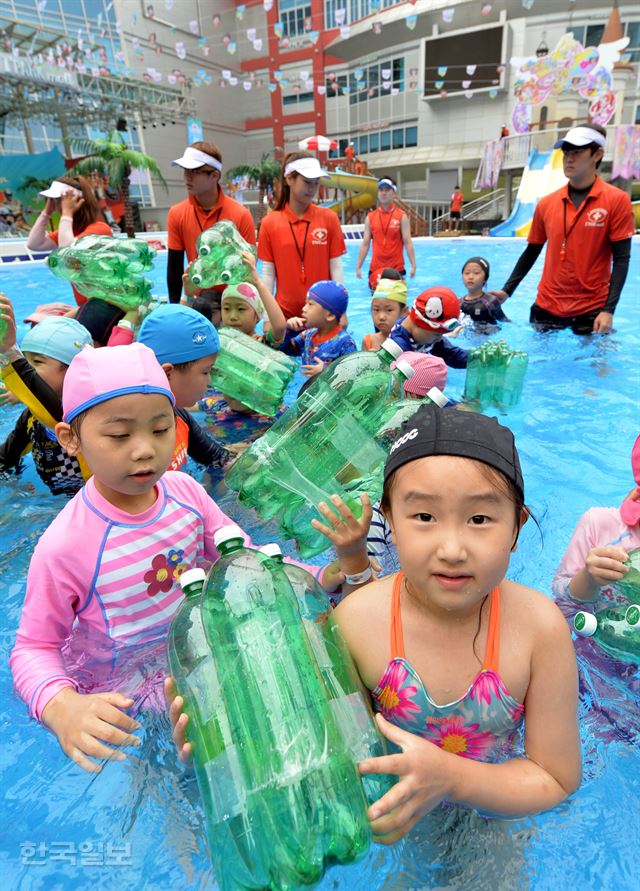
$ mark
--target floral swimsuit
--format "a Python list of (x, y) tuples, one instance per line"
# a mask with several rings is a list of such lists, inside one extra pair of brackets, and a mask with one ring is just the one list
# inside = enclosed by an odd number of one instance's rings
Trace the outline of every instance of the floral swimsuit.
[(399, 571), (394, 581), (391, 609), (391, 661), (372, 693), (375, 708), (387, 719), (406, 730), (423, 737), (447, 751), (479, 761), (499, 761), (513, 756), (515, 741), (524, 718), (524, 707), (510, 695), (498, 673), (500, 620), (500, 593), (497, 587), (490, 593), (490, 614), (486, 652), (481, 670), (465, 694), (454, 702), (438, 705), (430, 697), (421, 679), (405, 658), (400, 603), (400, 593), (404, 575)]

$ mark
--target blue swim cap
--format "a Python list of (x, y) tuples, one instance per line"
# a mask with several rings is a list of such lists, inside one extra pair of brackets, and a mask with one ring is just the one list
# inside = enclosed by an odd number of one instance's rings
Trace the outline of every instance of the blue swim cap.
[(180, 364), (200, 359), (218, 353), (220, 348), (218, 334), (213, 324), (200, 313), (186, 306), (178, 304), (168, 304), (157, 307), (144, 319), (137, 340), (152, 349), (159, 363)]
[(348, 293), (344, 285), (338, 282), (331, 280), (321, 280), (312, 285), (308, 290), (307, 297), (314, 300), (339, 319), (346, 311), (348, 303)]

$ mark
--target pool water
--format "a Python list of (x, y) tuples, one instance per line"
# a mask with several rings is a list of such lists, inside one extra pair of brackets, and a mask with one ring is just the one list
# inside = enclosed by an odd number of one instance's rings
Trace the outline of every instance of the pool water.
[[(203, 821), (194, 777), (178, 765), (163, 713), (143, 711), (142, 748), (93, 778), (66, 759), (52, 735), (28, 718), (26, 708), (13, 692), (8, 660), (24, 597), (29, 556), (39, 536), (66, 501), (49, 495), (26, 457), (23, 475), (0, 482), (0, 567), (5, 589), (0, 632), (2, 655), (0, 686), (3, 738), (0, 775), (3, 792), (0, 868), (6, 889), (216, 888), (204, 841)], [(332, 868), (319, 887), (323, 889), (406, 891), (426, 888), (554, 891), (560, 887), (640, 889), (636, 862), (640, 841), (640, 672), (602, 660), (590, 641), (579, 641), (584, 782), (571, 801), (534, 819), (487, 822), (473, 814), (437, 811), (393, 849), (374, 847), (359, 865)], [(528, 351), (530, 362), (522, 403), (502, 418), (516, 433), (526, 485), (527, 501), (540, 526), (528, 522), (510, 566), (509, 577), (549, 593), (551, 580), (578, 518), (590, 506), (617, 506), (631, 486), (630, 451), (640, 427), (637, 331), (640, 327), (640, 240), (634, 239), (630, 273), (616, 316), (616, 332), (608, 337), (578, 338), (567, 332), (540, 335), (526, 324), (543, 258), (504, 308), (512, 322), (499, 333), (512, 347)], [(463, 260), (480, 252), (491, 262), (491, 287), (501, 287), (524, 245), (521, 240), (469, 239), (416, 241), (418, 279), (410, 284), (411, 297), (430, 284), (445, 283), (460, 293)], [(0, 289), (13, 300), (19, 320), (39, 303), (70, 298), (70, 288), (40, 264), (26, 264), (0, 270)], [(354, 275), (358, 244), (350, 243), (344, 269), (351, 296), (349, 319), (357, 342), (371, 328), (367, 286)], [(218, 487), (215, 494), (224, 510), (236, 517), (260, 544), (274, 537), (251, 513), (236, 510), (233, 495)], [(136, 665), (136, 684), (143, 692), (163, 667), (157, 656)], [(6, 437), (21, 410), (17, 407), (0, 408), (0, 436)], [(450, 370), (447, 390), (454, 399), (461, 395), (465, 372)], [(159, 254), (153, 274), (157, 293), (164, 293), (165, 255)], [(484, 338), (466, 329), (456, 341), (467, 348)]]

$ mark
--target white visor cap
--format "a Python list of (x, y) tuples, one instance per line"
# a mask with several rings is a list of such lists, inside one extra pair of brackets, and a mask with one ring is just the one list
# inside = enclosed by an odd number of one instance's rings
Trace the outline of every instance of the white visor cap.
[(186, 148), (182, 157), (172, 161), (172, 166), (180, 166), (185, 169), (193, 170), (206, 165), (210, 166), (220, 171), (223, 169), (222, 162), (210, 155), (190, 146)]
[(307, 179), (330, 178), (330, 174), (321, 167), (318, 159), (305, 157), (289, 162), (285, 168), (284, 175), (287, 176), (294, 172), (298, 173)]
[(579, 126), (569, 130), (563, 138), (555, 143), (554, 148), (561, 148), (565, 143), (576, 147), (581, 148), (594, 143), (603, 148), (605, 147), (606, 139), (601, 133), (587, 126)]
[(58, 181), (53, 181), (48, 189), (39, 192), (40, 195), (49, 198), (57, 199), (70, 192), (74, 195), (78, 196), (82, 196), (82, 192), (79, 190), (65, 183)]

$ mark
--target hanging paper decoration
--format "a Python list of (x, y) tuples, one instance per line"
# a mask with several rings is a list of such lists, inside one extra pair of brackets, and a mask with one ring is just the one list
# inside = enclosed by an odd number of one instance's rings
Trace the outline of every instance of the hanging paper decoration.
[(272, 11), (271, 10), (273, 6), (273, 0), (263, 0), (263, 7), (266, 12)]
[(231, 71), (228, 69), (222, 69), (222, 76), (225, 80), (229, 80), (231, 76)]
[(216, 28), (220, 27), (221, 23), (221, 16), (218, 14), (214, 14), (212, 17), (212, 23), (215, 28)]
[(494, 89), (490, 89), (488, 94), (491, 99), (495, 99), (498, 95), (498, 90)]
[(203, 45), (202, 47), (202, 51), (204, 55), (208, 57), (210, 53), (210, 47), (207, 45)]
[(277, 38), (280, 39), (283, 37), (284, 31), (284, 26), (282, 21), (277, 21), (279, 22), (274, 23), (273, 28), (274, 33)]
[(372, 30), (374, 34), (380, 34), (382, 30), (382, 23), (380, 22), (373, 22), (372, 25)]
[(274, 93), (278, 88), (278, 84), (276, 83), (270, 82), (267, 84), (268, 90), (272, 93)]
[(409, 68), (409, 73), (410, 77), (416, 77), (418, 73), (418, 69), (416, 68), (411, 68), (410, 70)]
[(176, 54), (179, 59), (183, 61), (186, 57), (186, 50), (184, 42), (177, 42), (175, 45)]
[(475, 72), (477, 68), (477, 65), (473, 64), (466, 66), (466, 73), (470, 76), (472, 76)]
[(332, 71), (327, 74), (328, 81), (334, 81), (336, 77), (336, 76), (335, 72)]
[(451, 23), (453, 20), (455, 12), (455, 9), (451, 8), (445, 8), (442, 12), (442, 17), (445, 23)]
[(171, 11), (173, 9), (174, 1), (175, 0), (165, 0), (165, 7), (167, 11)]
[(311, 30), (312, 28), (312, 18), (309, 16), (304, 18), (304, 31), (307, 32)]
[(253, 43), (254, 40), (255, 42), (256, 36), (256, 28), (250, 28), (246, 30), (246, 36), (248, 41)]
[(237, 20), (243, 20), (245, 11), (246, 10), (246, 6), (247, 5), (243, 4), (242, 5), (238, 5), (236, 8), (236, 16)]
[(467, 99), (471, 99), (473, 96), (474, 95), (474, 91), (470, 90), (465, 90), (464, 94)]
[(314, 45), (318, 42), (319, 38), (319, 31), (315, 30), (313, 31), (309, 31), (308, 36), (310, 42)]
[(345, 40), (349, 38), (350, 34), (350, 25), (345, 25), (340, 28), (340, 33), (341, 39)]
[(445, 90), (441, 90), (440, 93), (441, 98), (446, 99), (448, 96), (448, 92)]
[(439, 80), (435, 81), (434, 85), (436, 89), (442, 89), (442, 88), (444, 85), (444, 80)]
[(223, 35), (222, 42), (225, 47), (227, 47), (231, 41), (231, 35), (227, 33)]
[(584, 47), (570, 32), (563, 35), (552, 52), (542, 57), (512, 60), (512, 64), (519, 69), (513, 91), (517, 101), (513, 114), (513, 121), (516, 132), (527, 132), (530, 115), (525, 115), (524, 109), (543, 104), (548, 97), (569, 93), (576, 93), (589, 101), (589, 117), (595, 123), (605, 125), (613, 117), (616, 107), (616, 97), (613, 89), (612, 70), (622, 51), (629, 43), (628, 37), (596, 47)]
[(244, 81), (243, 84), (243, 89), (246, 91), (250, 91), (252, 88), (252, 82), (250, 81)]
[(409, 14), (411, 15), (406, 16), (405, 21), (406, 27), (410, 30), (414, 30), (417, 24), (417, 15), (413, 14)]
[(469, 88), (471, 84), (471, 81), (469, 80), (463, 80), (462, 82), (462, 86), (465, 90)]
[(189, 23), (189, 30), (190, 30), (192, 34), (197, 35), (199, 31), (199, 24), (197, 20), (190, 20)]
[(492, 4), (490, 3), (484, 3), (481, 9), (481, 13), (483, 16), (487, 16), (491, 13), (492, 9)]
[(410, 81), (409, 84), (409, 90), (414, 90), (416, 89), (418, 85), (417, 81)]
[(437, 70), (437, 72), (440, 77), (444, 77), (446, 75), (448, 68), (447, 66), (439, 66)]
[(391, 73), (392, 75), (391, 69), (386, 68), (381, 70), (381, 75), (384, 81), (385, 80), (389, 80), (391, 77)]
[(364, 70), (361, 68), (357, 68), (359, 69), (355, 69), (353, 73), (356, 80), (358, 81), (362, 80), (364, 74)]
[(535, 0), (522, 0), (522, 5), (524, 9), (529, 10), (533, 7)]
[(235, 54), (235, 53), (237, 49), (237, 44), (235, 41), (231, 41), (227, 46), (227, 50), (229, 54)]
[(232, 86), (236, 86), (238, 83), (238, 79), (236, 76), (232, 76), (229, 80), (229, 84)]
[(287, 78), (282, 78), (280, 81), (281, 88), (282, 87), (287, 87), (289, 84), (289, 79)]
[(392, 88), (391, 93), (392, 95), (396, 95), (400, 92), (399, 88)]
[(175, 74), (171, 73), (167, 75), (167, 80), (170, 85), (175, 85), (177, 82), (177, 78)]
[(377, 12), (380, 10), (381, 6), (381, 0), (369, 0), (369, 7), (371, 12)]
[(326, 86), (324, 85), (318, 85), (316, 88), (318, 94), (321, 95), (325, 95), (326, 93)]
[(273, 76), (276, 81), (281, 82), (281, 81), (284, 76), (282, 72), (278, 70), (273, 72)]
[(344, 24), (346, 16), (346, 10), (343, 8), (339, 8), (335, 10), (334, 16), (336, 24), (340, 26)]
[(390, 89), (391, 85), (391, 81), (387, 80), (386, 80), (382, 82), (383, 89), (388, 90)]
[(253, 42), (253, 49), (258, 52), (262, 50), (263, 45), (263, 41), (262, 38), (256, 38)]
[(351, 88), (347, 86), (343, 87), (343, 94), (346, 95), (350, 94), (351, 92)]
[(498, 65), (496, 69), (497, 73), (501, 74), (502, 73), (505, 71), (505, 66), (503, 65)]
[(616, 135), (612, 163), (612, 179), (620, 177), (626, 179), (640, 179), (640, 125), (619, 125), (616, 129)]

